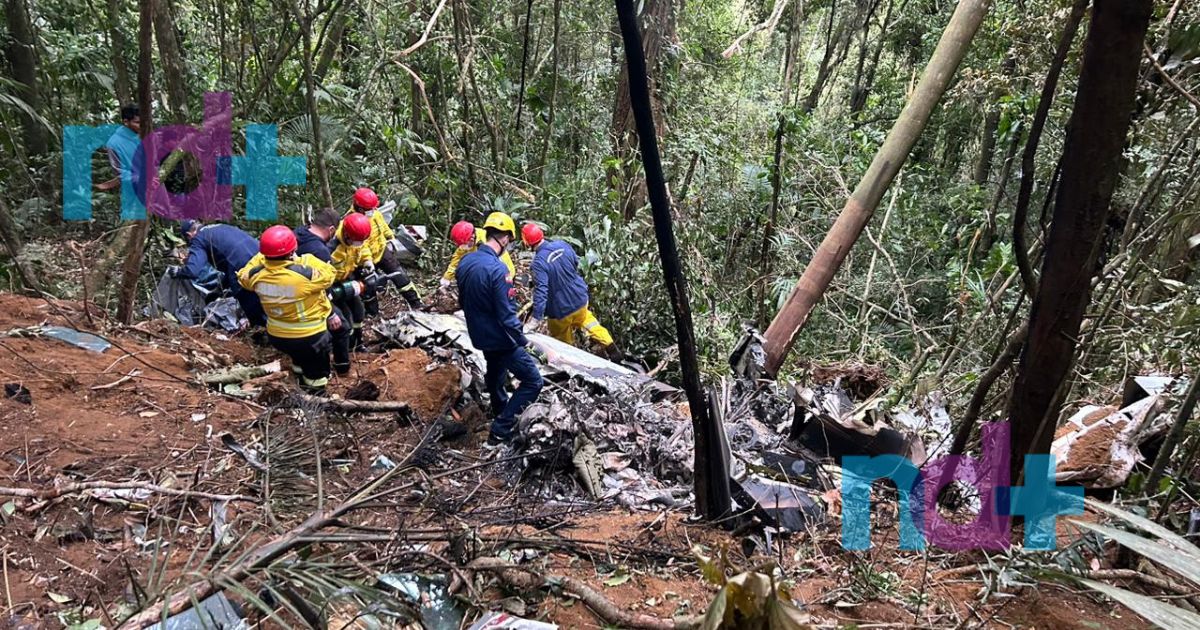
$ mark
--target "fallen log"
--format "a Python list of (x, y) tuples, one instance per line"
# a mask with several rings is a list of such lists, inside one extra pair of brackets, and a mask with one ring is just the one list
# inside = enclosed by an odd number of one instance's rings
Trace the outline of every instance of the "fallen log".
[(466, 568), (473, 570), (490, 572), (512, 587), (525, 590), (539, 589), (548, 584), (558, 584), (563, 591), (579, 598), (606, 623), (618, 627), (645, 630), (678, 630), (699, 628), (703, 618), (699, 616), (688, 617), (675, 620), (661, 618), (639, 613), (633, 613), (623, 610), (606, 597), (583, 582), (570, 577), (557, 575), (540, 575), (533, 570), (513, 565), (493, 556), (474, 559)]

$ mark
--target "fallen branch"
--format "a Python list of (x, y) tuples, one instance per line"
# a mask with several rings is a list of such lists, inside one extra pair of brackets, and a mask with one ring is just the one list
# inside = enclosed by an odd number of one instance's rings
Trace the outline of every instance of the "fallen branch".
[(726, 59), (741, 51), (743, 42), (759, 32), (766, 31), (768, 36), (775, 28), (780, 20), (782, 13), (789, 0), (777, 0), (771, 15), (763, 22), (756, 25), (733, 41), (727, 49), (721, 53), (721, 56)]
[(623, 610), (606, 597), (581, 581), (567, 576), (541, 575), (530, 569), (516, 566), (494, 557), (484, 557), (475, 560), (468, 564), (467, 569), (491, 572), (512, 587), (525, 590), (541, 589), (548, 584), (560, 585), (564, 592), (579, 598), (583, 602), (605, 622), (618, 627), (651, 630), (671, 630), (699, 628), (702, 617), (689, 617), (676, 620), (665, 619)]
[(90, 387), (91, 390), (102, 390), (109, 389), (133, 379), (141, 374), (141, 370), (134, 369), (129, 373), (118, 379), (108, 384), (98, 385)]
[(40, 500), (49, 500), (72, 494), (101, 489), (114, 490), (145, 490), (158, 494), (205, 499), (216, 501), (242, 501), (258, 503), (259, 499), (244, 495), (230, 495), (218, 494), (164, 487), (146, 482), (124, 482), (90, 481), (65, 485), (54, 488), (40, 490), (23, 488), (0, 487), (0, 496), (24, 497)]
[(325, 409), (335, 410), (349, 413), (394, 412), (407, 411), (411, 408), (407, 401), (368, 401), (325, 398), (297, 392), (293, 396), (296, 401)]
[(1172, 77), (1168, 74), (1148, 46), (1144, 44), (1144, 53), (1157, 72), (1170, 87), (1191, 104), (1198, 109), (1200, 109), (1200, 99), (1188, 91)]
[(257, 366), (239, 366), (202, 375), (198, 378), (207, 385), (219, 385), (240, 383), (267, 375), (279, 372), (281, 368), (279, 360)]

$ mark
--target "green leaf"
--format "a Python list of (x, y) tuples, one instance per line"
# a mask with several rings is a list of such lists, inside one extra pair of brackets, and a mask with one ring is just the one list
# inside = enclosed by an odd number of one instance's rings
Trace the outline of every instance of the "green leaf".
[(66, 596), (52, 592), (47, 592), (46, 594), (50, 599), (56, 603), (60, 604), (64, 604), (73, 601), (71, 597)]
[(1193, 583), (1200, 584), (1200, 565), (1196, 557), (1159, 541), (1148, 539), (1129, 532), (1091, 523), (1073, 520), (1074, 524), (1102, 535), (1168, 568)]
[(1188, 630), (1200, 627), (1200, 615), (1155, 599), (1092, 580), (1081, 580), (1083, 584), (1099, 592), (1124, 605), (1157, 626), (1169, 630)]
[(0, 506), (0, 512), (6, 517), (11, 516), (15, 513), (16, 509), (16, 505), (15, 501), (9, 501)]
[(727, 587), (723, 587), (715, 596), (704, 616), (700, 630), (719, 630), (724, 621), (726, 610), (728, 594)]
[(102, 620), (97, 618), (98, 619), (90, 619), (81, 623), (71, 625), (66, 627), (65, 630), (98, 630), (103, 627)]
[(620, 573), (604, 581), (604, 585), (610, 587), (616, 587), (628, 582), (631, 576), (627, 573)]
[(1098, 510), (1120, 518), (1136, 528), (1153, 535), (1184, 552), (1193, 556), (1200, 562), (1200, 549), (1195, 544), (1179, 535), (1169, 529), (1150, 520), (1133, 513), (1094, 499), (1087, 499), (1087, 505)]

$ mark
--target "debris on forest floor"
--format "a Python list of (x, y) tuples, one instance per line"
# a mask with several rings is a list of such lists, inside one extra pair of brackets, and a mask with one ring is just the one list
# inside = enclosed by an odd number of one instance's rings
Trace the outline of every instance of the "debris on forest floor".
[[(675, 391), (624, 368), (567, 350), (550, 354), (544, 399), (521, 420), (540, 439), (490, 456), (478, 449), (478, 434), (439, 442), (448, 425), (486, 431), (487, 417), (478, 409), (479, 372), (471, 349), (451, 342), (454, 330), (408, 332), (412, 347), (356, 356), (351, 376), (333, 379), (330, 402), (291, 394), (277, 401), (241, 399), (200, 384), (200, 374), (266, 364), (277, 356), (232, 336), (161, 322), (81, 327), (87, 316), (81, 305), (0, 294), (0, 329), (58, 325), (100, 336), (114, 345), (101, 354), (42, 337), (0, 337), (0, 374), (18, 388), (0, 402), (0, 433), (14, 437), (0, 446), (0, 471), (19, 492), (0, 498), (0, 541), (11, 599), (4, 623), (35, 627), (116, 627), (121, 618), (142, 609), (150, 623), (161, 621), (164, 601), (175, 622), (197, 601), (228, 601), (250, 625), (266, 621), (256, 602), (272, 601), (277, 624), (303, 625), (302, 610), (287, 597), (310, 602), (331, 627), (404, 627), (420, 620), (444, 587), (466, 627), (495, 613), (560, 627), (683, 627), (701, 617), (733, 575), (777, 561), (773, 576), (813, 623), (961, 626), (985, 619), (1054, 627), (1103, 627), (1142, 628), (1120, 607), (1097, 608), (1086, 596), (1064, 589), (1023, 590), (979, 582), (987, 567), (930, 582), (930, 574), (980, 558), (896, 551), (863, 557), (840, 550), (836, 507), (821, 489), (836, 488), (835, 465), (787, 443), (797, 409), (787, 390), (729, 379), (720, 384), (713, 398), (728, 432), (734, 475), (755, 524), (733, 532), (690, 521), (691, 422)], [(248, 390), (291, 389), (286, 369), (240, 384)], [(706, 556), (730, 559), (722, 583), (705, 578), (696, 549)], [(879, 536), (895, 538), (895, 507), (882, 506)], [(412, 414), (346, 406), (366, 403), (412, 406)], [(1002, 589), (1028, 597), (979, 599), (978, 593)], [(379, 385), (373, 394), (358, 384), (369, 379)], [(772, 533), (795, 531), (786, 544)]]
[(1059, 426), (1050, 450), (1057, 462), (1056, 481), (1060, 483), (1071, 482), (1090, 488), (1113, 488), (1123, 485), (1137, 464), (1145, 459), (1141, 451), (1141, 446), (1163, 435), (1169, 427), (1169, 418), (1160, 415), (1161, 397), (1169, 388), (1174, 379), (1160, 377), (1135, 377), (1127, 381), (1121, 407), (1092, 405), (1085, 406)]

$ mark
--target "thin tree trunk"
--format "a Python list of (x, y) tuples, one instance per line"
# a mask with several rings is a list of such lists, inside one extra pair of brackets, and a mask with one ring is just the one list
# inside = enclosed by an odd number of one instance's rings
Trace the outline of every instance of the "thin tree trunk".
[(846, 203), (840, 215), (818, 248), (789, 296), (788, 301), (772, 322), (766, 333), (767, 372), (776, 374), (794, 343), (796, 336), (821, 298), (855, 242), (860, 235), (924, 129), (934, 108), (946, 90), (989, 7), (989, 0), (960, 0), (918, 85), (862, 179)]
[(21, 278), (22, 283), (26, 288), (41, 291), (42, 287), (36, 275), (27, 263), (20, 256), (22, 245), (19, 232), (7, 205), (0, 198), (0, 237)]
[(1036, 172), (1036, 154), (1040, 140), (1055, 94), (1060, 74), (1090, 0), (1075, 0), (1060, 37), (1057, 48), (1046, 77), (1021, 160), (1021, 177), (1016, 206), (1013, 213), (1013, 225), (1012, 238), (1014, 255), (1026, 294), (1033, 297), (1037, 291), (1037, 280), (1027, 254), (1026, 228), (1027, 218)]
[[(887, 42), (887, 38), (880, 36), (875, 47), (865, 76), (860, 83), (856, 76), (856, 85), (859, 89), (851, 103), (851, 114), (857, 116), (865, 109), (868, 97), (872, 91), (882, 52)], [(881, 31), (889, 28), (895, 5), (894, 0), (889, 0), (887, 9), (881, 25)]]
[(1023, 346), (1028, 333), (1028, 323), (1024, 324), (1006, 340), (1004, 348), (985, 372), (979, 378), (967, 408), (956, 430), (950, 452), (953, 456), (963, 454), (973, 429), (977, 422), (984, 404), (993, 385), (1009, 368)]
[[(153, 25), (156, 6), (155, 0), (139, 0), (139, 26), (138, 47), (139, 53), (138, 76), (138, 92), (140, 127), (140, 137), (145, 138), (153, 129), (151, 81), (153, 67), (152, 52)], [(150, 227), (151, 215), (148, 208), (145, 220), (137, 221), (131, 231), (129, 248), (122, 269), (122, 277), (117, 316), (118, 321), (125, 324), (132, 323), (136, 304), (138, 281), (140, 277), (146, 242)]]
[(556, 113), (556, 105), (558, 89), (560, 68), (560, 30), (561, 0), (554, 0), (553, 31), (553, 58), (551, 88), (548, 105), (547, 123), (542, 145), (537, 164), (540, 184), (545, 185), (545, 167), (549, 148), (553, 135)]
[(794, 60), (795, 28), (788, 30), (785, 46), (785, 62), (783, 72), (783, 90), (780, 109), (777, 115), (771, 180), (772, 192), (768, 218), (764, 225), (759, 255), (759, 276), (757, 280), (756, 302), (757, 308), (756, 325), (760, 330), (767, 325), (767, 294), (772, 270), (770, 250), (778, 217), (782, 183), (782, 168), (786, 129), (788, 119), (786, 109), (791, 97), (792, 79)]
[(1191, 382), (1168, 434), (1154, 462), (1145, 486), (1147, 493), (1156, 493), (1161, 478), (1183, 435), (1185, 429), (1195, 411), (1200, 395), (1200, 373), (1192, 373)]
[(114, 91), (117, 99), (122, 105), (132, 102), (133, 94), (129, 73), (123, 53), (129, 48), (121, 28), (121, 7), (120, 0), (108, 0), (106, 4), (110, 46), (110, 56), (114, 71)]
[[(35, 35), (25, 0), (5, 0), (4, 4), (8, 33), (5, 55), (13, 73), (13, 79), (21, 85), (15, 87), (16, 95), (24, 101), (35, 114), (42, 114), (41, 96), (37, 78), (38, 64)], [(25, 149), (29, 156), (40, 156), (47, 151), (45, 128), (34, 115), (22, 114), (20, 118)]]
[(342, 39), (347, 23), (347, 9), (350, 2), (343, 2), (334, 12), (327, 25), (328, 31), (323, 39), (321, 50), (321, 54), (314, 71), (315, 79), (318, 84), (323, 84), (341, 46)]
[(302, 57), (304, 80), (306, 88), (306, 102), (312, 133), (312, 151), (321, 195), (325, 207), (333, 207), (334, 203), (325, 161), (321, 132), (319, 111), (316, 96), (316, 86), (313, 63), (312, 15), (306, 11), (302, 12), (294, 0), (289, 0), (294, 15), (298, 22), (301, 30), (303, 43)]
[(732, 506), (729, 486), (728, 463), (725, 458), (723, 429), (702, 386), (687, 285), (679, 257), (673, 231), (670, 204), (658, 150), (647, 68), (636, 17), (635, 0), (616, 0), (617, 9), (627, 58), (629, 95), (639, 140), (657, 241), (667, 287), (675, 319), (684, 389), (688, 398), (695, 438), (694, 475), (697, 510), (708, 519), (717, 520), (727, 516)]
[(1084, 52), (1073, 113), (1067, 127), (1062, 171), (1039, 284), (1031, 309), (1028, 340), (1021, 357), (1007, 413), (1012, 426), (1012, 479), (1020, 480), (1026, 454), (1049, 452), (1063, 392), (1075, 357), (1077, 336), (1091, 295), (1091, 288), (1124, 146), (1133, 111), (1143, 44), (1152, 9), (1152, 0), (1096, 0)]
[(533, 0), (527, 0), (523, 38), (519, 85), (517, 106), (514, 125), (514, 130), (519, 134), (525, 94), (526, 70), (528, 59), (528, 55), (530, 44), (530, 27), (532, 12)]
[(160, 61), (163, 67), (163, 74), (172, 121), (178, 124), (186, 123), (188, 116), (187, 87), (187, 72), (182, 53), (176, 37), (171, 0), (156, 0), (154, 15), (154, 37), (158, 45)]
[(1020, 145), (1021, 135), (1014, 132), (1006, 152), (998, 183), (986, 216), (986, 221), (980, 240), (979, 249), (981, 253), (981, 258), (985, 258), (995, 239), (998, 229), (998, 217), (1000, 208), (1003, 203), (1008, 183), (1012, 174), (1012, 168), (1017, 150)]

